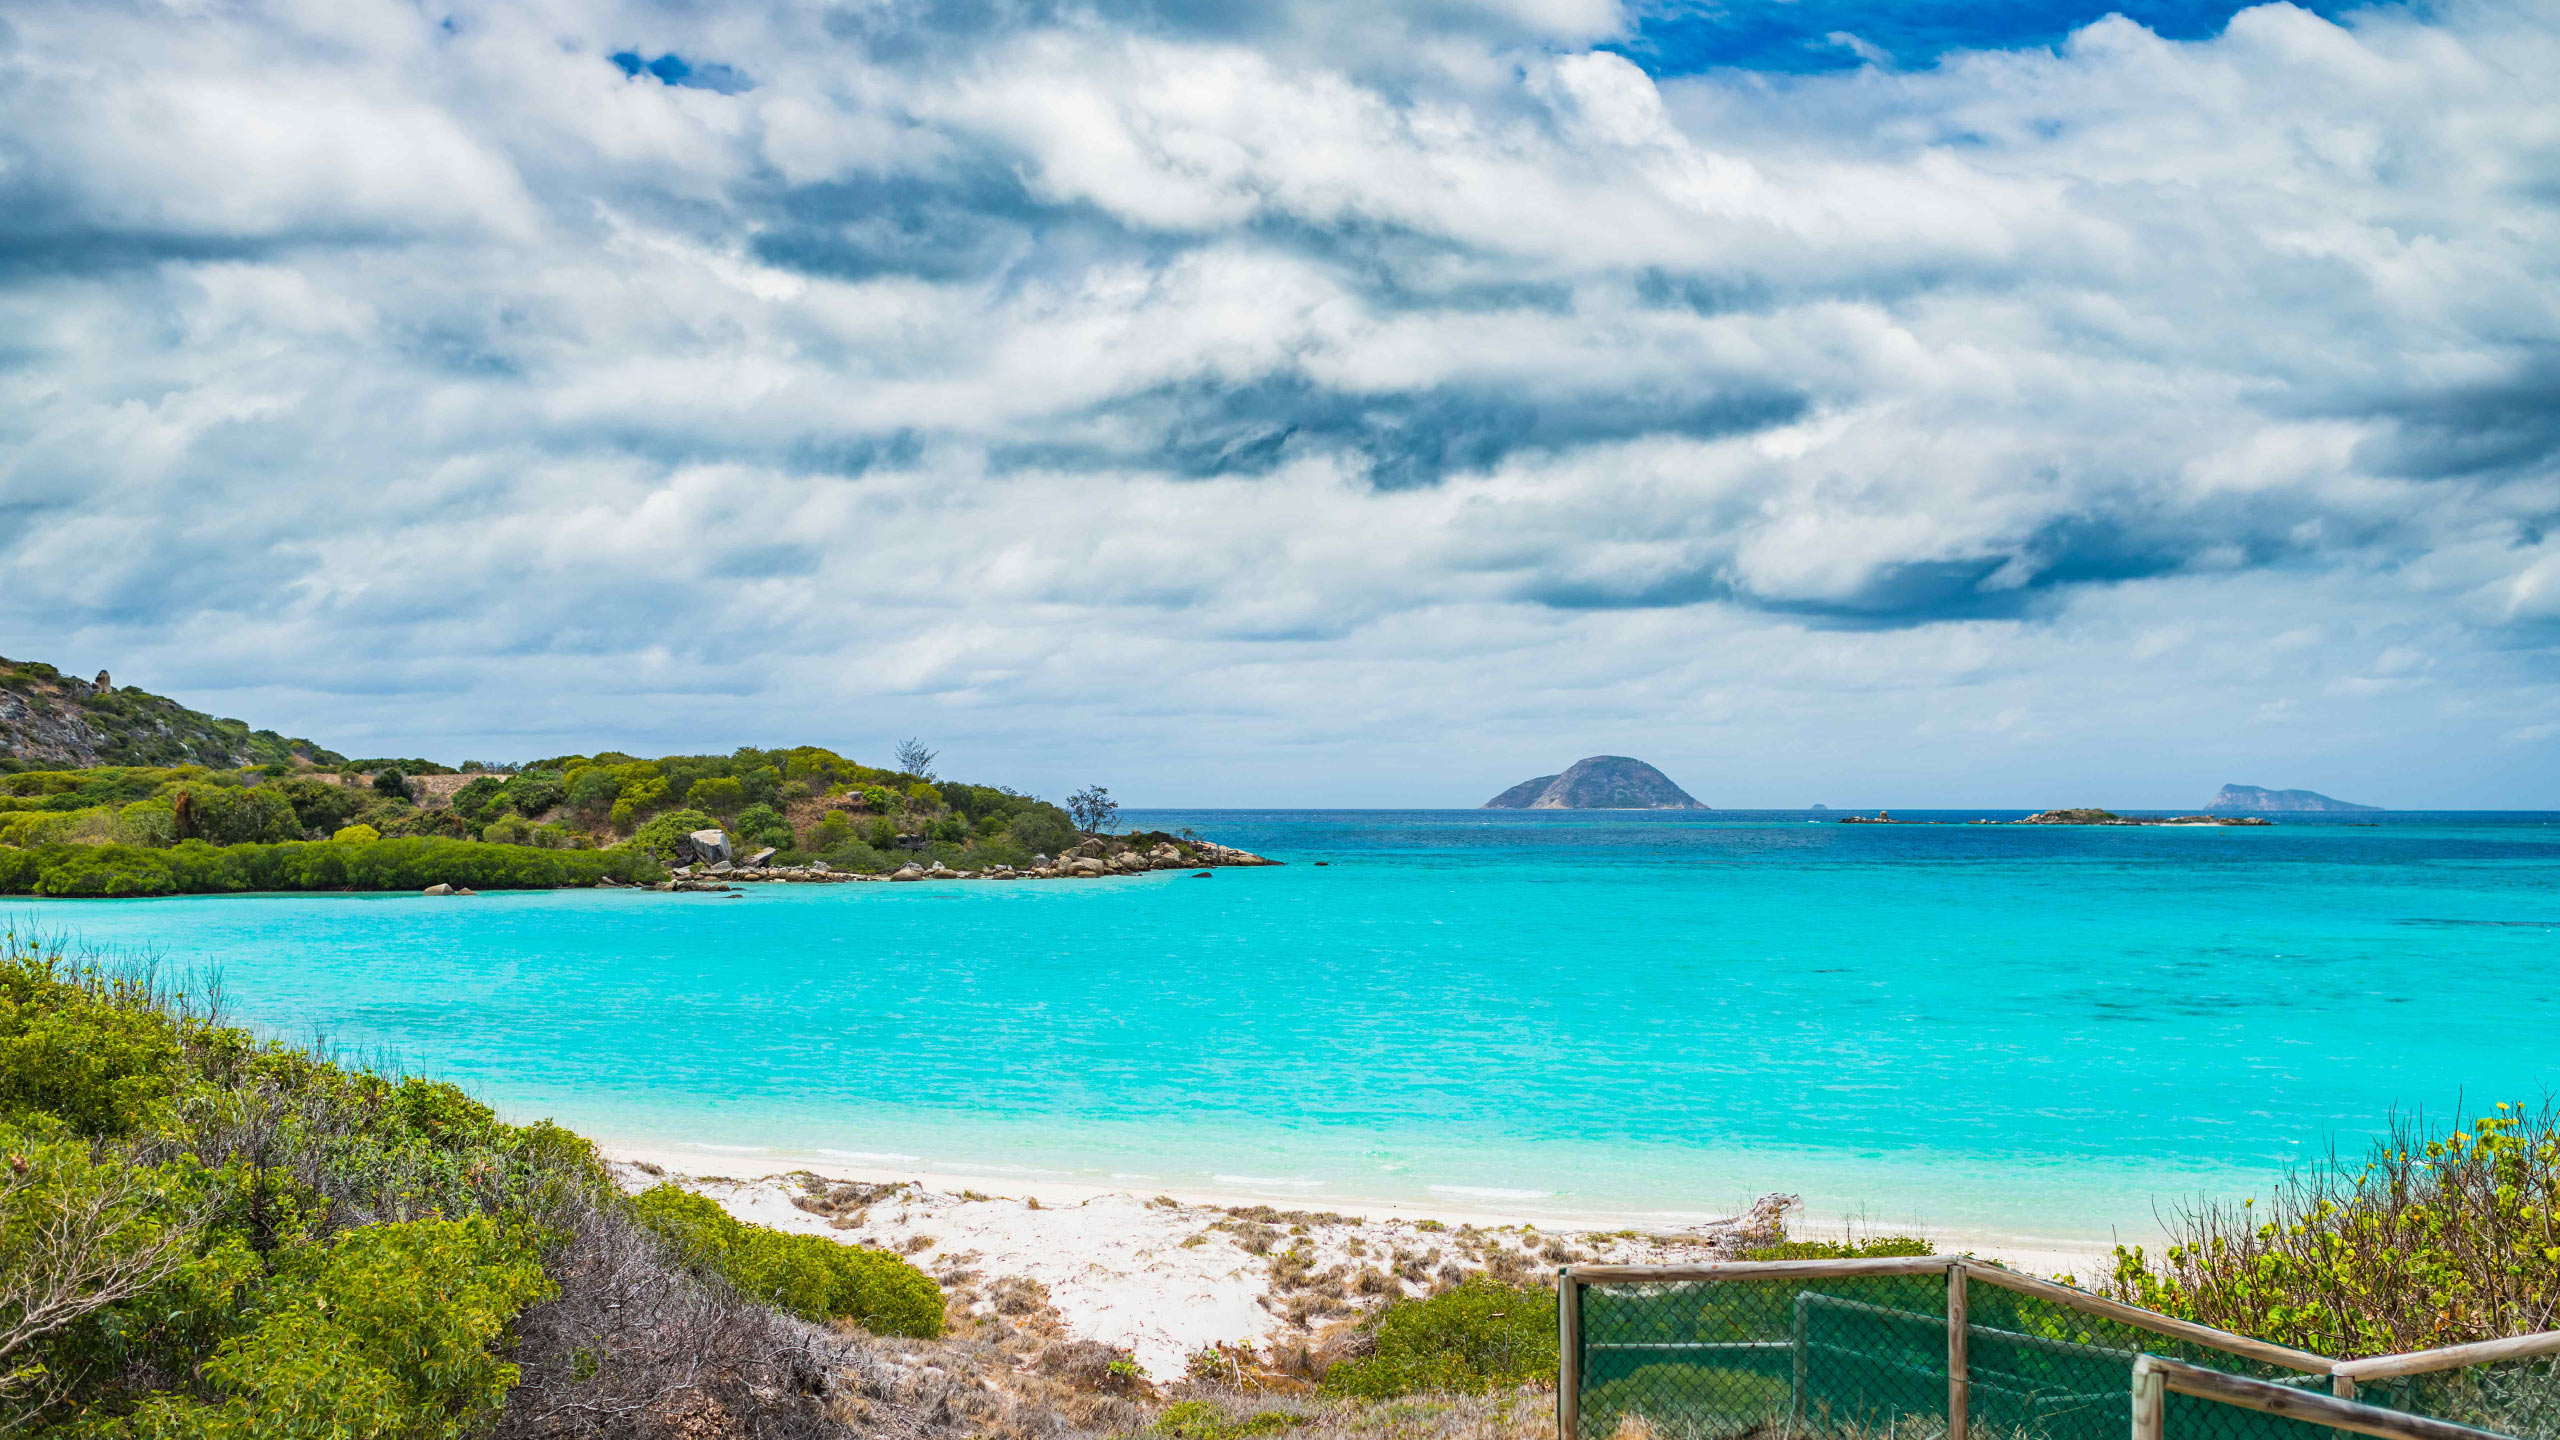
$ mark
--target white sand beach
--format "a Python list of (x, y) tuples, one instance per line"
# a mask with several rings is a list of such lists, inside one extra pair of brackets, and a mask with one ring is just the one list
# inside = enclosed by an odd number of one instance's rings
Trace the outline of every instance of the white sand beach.
[[(1769, 1239), (1781, 1209), (1774, 1196), (1746, 1214), (1679, 1229), (1595, 1223), (1569, 1227), (1479, 1208), (1368, 1204), (1355, 1214), (1287, 1207), (1254, 1198), (931, 1173), (651, 1146), (607, 1146), (619, 1180), (634, 1189), (672, 1179), (713, 1199), (742, 1220), (902, 1252), (978, 1311), (1052, 1310), (1062, 1338), (1094, 1341), (1129, 1351), (1152, 1378), (1177, 1379), (1197, 1354), (1222, 1344), (1284, 1360), (1292, 1347), (1320, 1347), (1328, 1334), (1396, 1295), (1424, 1293), (1436, 1283), (1479, 1271), (1514, 1280), (1568, 1263), (1672, 1264), (1722, 1258)], [(2103, 1273), (2107, 1245), (1923, 1232), (1944, 1252), (1965, 1251), (2047, 1275)], [(1796, 1238), (1836, 1235), (1789, 1215)]]

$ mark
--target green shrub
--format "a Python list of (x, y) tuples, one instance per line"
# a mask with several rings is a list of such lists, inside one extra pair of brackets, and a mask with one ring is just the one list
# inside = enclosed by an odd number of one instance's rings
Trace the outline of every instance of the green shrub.
[(485, 1432), (518, 1377), (517, 1367), (493, 1353), (524, 1306), (555, 1294), (526, 1232), (481, 1214), (465, 1219), (363, 1225), (325, 1246), (289, 1250), (260, 1298), (262, 1317), (253, 1329), (224, 1341), (200, 1371), (222, 1398), (210, 1401), (175, 1395), (153, 1396), (135, 1417), (135, 1433), (172, 1440), (461, 1440)]
[(377, 797), (333, 781), (305, 777), (275, 782), (261, 788), (275, 793), (287, 800), (295, 814), (297, 824), (304, 835), (328, 835), (352, 822)]
[(14, 954), (0, 968), (0, 1116), (48, 1115), (81, 1136), (115, 1136), (136, 1129), (172, 1092), (181, 1050), (174, 1028), (156, 1011), (143, 1009), (132, 987), (93, 987), (74, 983), (57, 962)]
[(304, 830), (288, 798), (272, 787), (244, 788), (240, 787), (195, 785), (187, 788), (193, 836), (218, 845), (279, 842), (299, 839)]
[(1005, 832), (1026, 851), (1054, 856), (1078, 843), (1080, 837), (1067, 815), (1055, 806), (1037, 803), (1014, 816), (1006, 825)]
[(553, 771), (528, 769), (505, 781), (500, 799), (519, 814), (529, 818), (537, 817), (560, 805), (567, 797), (567, 789), (558, 773)]
[(770, 846), (780, 849), (796, 846), (797, 839), (789, 824), (779, 812), (768, 804), (750, 804), (741, 811), (735, 824), (742, 841), (749, 846)]
[(143, 800), (126, 805), (118, 812), (117, 827), (119, 837), (124, 843), (153, 847), (169, 845), (175, 841), (173, 808), (167, 801)]
[(364, 843), (381, 839), (380, 833), (371, 826), (359, 823), (341, 828), (331, 836), (332, 841), (338, 843)]
[(487, 843), (513, 845), (525, 844), (533, 827), (521, 817), (513, 815), (501, 815), (486, 824), (481, 831), (481, 839)]
[(830, 810), (813, 827), (809, 840), (811, 847), (821, 851), (832, 850), (845, 844), (852, 838), (853, 828), (849, 818), (841, 811)]
[(931, 1279), (899, 1257), (814, 1236), (791, 1234), (738, 1221), (709, 1199), (663, 1183), (639, 1195), (633, 1202), (642, 1222), (669, 1240), (685, 1263), (725, 1278), (744, 1294), (815, 1321), (851, 1319), (878, 1333), (930, 1338), (941, 1334), (944, 1319), (941, 1292)]
[(1376, 1340), (1371, 1355), (1333, 1365), (1322, 1380), (1327, 1393), (1374, 1399), (1426, 1392), (1479, 1394), (1552, 1380), (1559, 1361), (1554, 1293), (1535, 1286), (1508, 1286), (1479, 1275), (1428, 1299), (1391, 1301), (1364, 1323)]
[(456, 791), (451, 802), (453, 809), (474, 823), (484, 823), (494, 814), (505, 784), (500, 778), (484, 774), (467, 782)]
[(570, 778), (567, 785), (567, 802), (572, 811), (590, 824), (600, 823), (606, 819), (623, 792), (624, 780), (609, 767), (591, 767), (579, 771)]
[(2153, 1310), (2344, 1359), (2454, 1345), (2544, 1329), (2560, 1305), (2560, 1111), (2501, 1104), (2468, 1129), (2430, 1137), (2409, 1120), (2396, 1121), (2360, 1161), (2340, 1157), (2289, 1175), (2267, 1202), (2207, 1208), (2177, 1217), (2169, 1227), (2176, 1240), (2156, 1263), (2140, 1248), (2117, 1248), (2108, 1293)]
[(737, 779), (723, 776), (702, 779), (694, 782), (686, 792), (683, 803), (689, 808), (724, 816), (735, 816), (748, 803), (745, 788)]
[(405, 800), (411, 798), (406, 775), (398, 767), (386, 767), (375, 773), (371, 782), (374, 790), (386, 798)]
[(1151, 1432), (1167, 1440), (1242, 1440), (1283, 1431), (1304, 1423), (1303, 1418), (1283, 1411), (1262, 1411), (1239, 1417), (1230, 1416), (1212, 1401), (1186, 1400), (1167, 1406), (1156, 1418)]
[(632, 848), (672, 856), (676, 840), (695, 831), (720, 828), (712, 817), (696, 810), (682, 809), (659, 815), (638, 828), (631, 841)]

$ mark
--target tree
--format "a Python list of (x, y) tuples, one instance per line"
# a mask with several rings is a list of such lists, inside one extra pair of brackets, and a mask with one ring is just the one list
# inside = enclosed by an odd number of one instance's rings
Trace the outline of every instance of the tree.
[(934, 779), (932, 766), (939, 752), (924, 746), (919, 738), (911, 737), (897, 744), (894, 754), (900, 772), (914, 775), (926, 781)]
[(1067, 806), (1077, 828), (1087, 835), (1094, 835), (1116, 822), (1120, 806), (1110, 800), (1107, 788), (1096, 785), (1074, 793), (1068, 799)]
[(410, 799), (406, 776), (396, 767), (386, 767), (375, 774), (372, 780), (372, 787), (383, 796), (403, 800)]

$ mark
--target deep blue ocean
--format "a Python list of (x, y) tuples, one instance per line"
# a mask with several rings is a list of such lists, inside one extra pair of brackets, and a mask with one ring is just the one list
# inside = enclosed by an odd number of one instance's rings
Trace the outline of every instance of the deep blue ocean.
[(1662, 1222), (1726, 1211), (1767, 1189), (1803, 1193), (1815, 1224), (1925, 1225), (1989, 1236), (2148, 1237), (2156, 1210), (2197, 1196), (2258, 1194), (2284, 1167), (2363, 1140), (2395, 1110), (2449, 1120), (2502, 1099), (2540, 1100), (2560, 1069), (2560, 815), (2289, 816), (2273, 828), (2113, 829), (1816, 823), (1803, 813), (1133, 812), (1128, 824), (1192, 830), (1290, 862), (1285, 867), (1107, 881), (748, 887), (742, 899), (592, 891), (478, 897), (307, 895), (12, 904), (13, 923), (219, 984), (233, 1019), (461, 1080), (520, 1119), (545, 1114), (607, 1139), (776, 1152), (955, 1174), (1015, 1174), (1278, 1198), (1333, 1209), (1396, 1200)]

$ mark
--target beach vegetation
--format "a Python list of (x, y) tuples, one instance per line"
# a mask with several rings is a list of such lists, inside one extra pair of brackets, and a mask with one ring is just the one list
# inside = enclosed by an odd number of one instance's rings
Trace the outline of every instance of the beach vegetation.
[(1166, 1407), (1156, 1418), (1151, 1433), (1166, 1440), (1246, 1440), (1250, 1437), (1273, 1434), (1303, 1425), (1306, 1417), (1282, 1410), (1261, 1410), (1239, 1415), (1231, 1414), (1211, 1401), (1195, 1399), (1177, 1402)]
[(2502, 1103), (2467, 1127), (2436, 1131), (2421, 1118), (2396, 1117), (2361, 1157), (2332, 1157), (2293, 1172), (2266, 1197), (2193, 1209), (2171, 1219), (2172, 1243), (2156, 1258), (2141, 1247), (2119, 1247), (2105, 1288), (2116, 1297), (2167, 1314), (2342, 1358), (2427, 1349), (2549, 1329), (2560, 1320), (2560, 1110)]
[(341, 828), (332, 834), (331, 840), (338, 843), (365, 843), (379, 840), (382, 836), (372, 825), (356, 823)]
[(931, 1338), (943, 1333), (944, 1309), (940, 1288), (912, 1264), (886, 1252), (841, 1244), (819, 1236), (788, 1233), (735, 1220), (712, 1199), (663, 1183), (639, 1194), (634, 1203), (641, 1221), (670, 1241), (686, 1263), (721, 1277), (744, 1294), (811, 1321), (850, 1320), (878, 1334)]
[[(353, 1068), (235, 1030), (146, 975), (104, 973), (9, 940), (0, 949), (0, 1305), (0, 1431), (93, 1440), (443, 1440), (712, 1432), (631, 1424), (673, 1395), (726, 1422), (716, 1433), (784, 1437), (846, 1436), (829, 1402), (853, 1356), (846, 1339), (750, 1299), (721, 1275), (695, 1265), (615, 1187), (591, 1144), (547, 1122), (512, 1126), (452, 1085)], [(918, 1334), (919, 1297), (940, 1307), (931, 1281), (889, 1256), (832, 1269), (793, 1252), (783, 1264), (820, 1276), (821, 1308), (845, 1315), (884, 1311)]]
[(1507, 1285), (1478, 1274), (1428, 1298), (1392, 1300), (1361, 1322), (1370, 1353), (1334, 1363), (1325, 1373), (1321, 1387), (1328, 1394), (1374, 1399), (1423, 1393), (1476, 1394), (1552, 1382), (1558, 1362), (1557, 1314), (1554, 1292), (1535, 1284)]
[(1786, 1240), (1745, 1250), (1743, 1258), (1752, 1261), (1921, 1257), (1936, 1254), (1934, 1243), (1927, 1238), (1893, 1235), (1861, 1239), (1853, 1236), (1837, 1240)]

